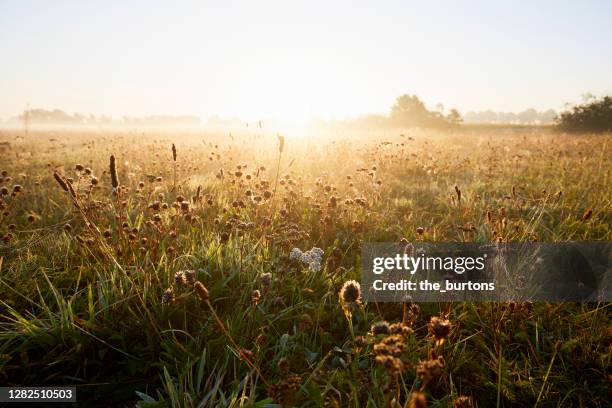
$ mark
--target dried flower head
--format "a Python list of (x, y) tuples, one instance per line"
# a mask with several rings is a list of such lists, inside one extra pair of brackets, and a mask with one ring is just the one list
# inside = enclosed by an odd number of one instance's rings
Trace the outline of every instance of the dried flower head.
[(386, 335), (391, 333), (391, 330), (388, 322), (384, 321), (380, 321), (375, 323), (371, 326), (370, 332), (374, 335), (374, 336), (383, 334)]
[(429, 332), (437, 341), (441, 342), (445, 340), (448, 336), (451, 330), (452, 326), (451, 322), (449, 320), (442, 317), (433, 316), (428, 324), (428, 328)]
[(119, 185), (119, 181), (117, 173), (115, 156), (111, 154), (110, 159), (109, 165), (111, 180), (111, 184), (114, 189), (117, 189)]
[(339, 293), (339, 297), (341, 302), (345, 305), (356, 304), (361, 304), (361, 290), (360, 285), (357, 281), (353, 280), (349, 280), (344, 283)]
[(171, 304), (174, 300), (174, 293), (172, 288), (167, 288), (164, 292), (162, 296), (162, 304), (165, 305)]
[(261, 294), (259, 290), (255, 289), (257, 290), (253, 290), (251, 294), (251, 301), (254, 306), (256, 306), (259, 302), (261, 298)]
[(427, 384), (434, 380), (438, 379), (442, 374), (444, 366), (444, 361), (440, 356), (440, 358), (421, 361), (417, 367), (416, 373), (423, 382), (425, 384)]
[(263, 286), (267, 287), (270, 285), (272, 278), (272, 277), (271, 273), (263, 273), (261, 277), (261, 282)]
[(178, 285), (187, 286), (187, 279), (185, 273), (182, 271), (178, 271), (180, 272), (176, 272), (174, 278), (176, 284)]
[(209, 296), (209, 293), (207, 289), (200, 281), (196, 281), (194, 285), (194, 288), (198, 296), (204, 301), (208, 300)]

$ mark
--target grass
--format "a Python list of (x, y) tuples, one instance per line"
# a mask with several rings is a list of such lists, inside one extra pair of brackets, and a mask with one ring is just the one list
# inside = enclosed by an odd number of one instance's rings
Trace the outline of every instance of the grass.
[[(76, 132), (59, 135), (52, 132), (31, 132), (27, 141), (14, 141), (12, 132), (2, 132), (12, 144), (4, 153), (0, 186), (5, 186), (0, 223), (0, 385), (77, 385), (77, 397), (83, 406), (268, 406), (276, 404), (307, 406), (417, 406), (424, 397), (430, 406), (606, 406), (610, 403), (612, 336), (609, 303), (482, 303), (364, 304), (340, 302), (339, 289), (348, 279), (359, 279), (361, 244), (371, 241), (423, 240), (445, 242), (612, 240), (611, 136), (565, 136), (538, 129), (527, 135), (498, 133), (453, 134), (357, 135), (350, 138), (284, 140), (255, 134), (240, 135), (233, 139), (204, 134)], [(317, 246), (325, 251), (318, 271), (288, 257), (294, 246), (304, 251)], [(206, 287), (206, 295), (175, 273), (195, 270), (194, 278)], [(114, 155), (119, 188), (112, 188), (109, 156)], [(371, 325), (382, 320), (392, 323), (379, 334), (371, 334)], [(434, 324), (434, 317), (450, 322), (449, 334)], [(75, 198), (58, 183), (53, 172), (74, 190)]]

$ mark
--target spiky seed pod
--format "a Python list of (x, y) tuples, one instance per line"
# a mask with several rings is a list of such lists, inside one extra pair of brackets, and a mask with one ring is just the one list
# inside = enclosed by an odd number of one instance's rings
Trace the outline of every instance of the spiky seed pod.
[(451, 330), (452, 326), (451, 322), (447, 319), (440, 317), (435, 316), (431, 318), (431, 319), (428, 325), (428, 329), (430, 334), (438, 341), (442, 341), (447, 338)]
[(187, 286), (187, 279), (185, 273), (182, 271), (178, 271), (180, 272), (176, 272), (174, 278), (176, 284), (180, 285)]
[(380, 321), (375, 323), (371, 326), (370, 330), (373, 336), (384, 334), (385, 335), (392, 333), (388, 322), (384, 321)]
[(442, 374), (444, 366), (444, 361), (440, 356), (439, 358), (422, 361), (418, 364), (416, 372), (418, 377), (426, 384), (430, 382), (439, 378)]
[(200, 281), (196, 281), (194, 285), (194, 288), (197, 294), (200, 298), (200, 299), (204, 301), (208, 300), (209, 296), (209, 293), (207, 289)]
[(110, 158), (109, 169), (110, 167), (111, 184), (114, 189), (117, 189), (119, 185), (119, 181), (117, 173), (116, 164), (116, 160), (114, 155), (111, 155)]
[(361, 290), (360, 285), (357, 281), (353, 280), (349, 280), (344, 283), (340, 291), (339, 296), (342, 303), (346, 305), (355, 304), (359, 304), (361, 301)]
[(174, 142), (172, 145), (172, 151), (173, 161), (176, 162), (177, 160), (177, 153), (176, 148)]
[(167, 288), (162, 296), (162, 303), (163, 305), (167, 305), (173, 302), (174, 300), (174, 293), (172, 288)]

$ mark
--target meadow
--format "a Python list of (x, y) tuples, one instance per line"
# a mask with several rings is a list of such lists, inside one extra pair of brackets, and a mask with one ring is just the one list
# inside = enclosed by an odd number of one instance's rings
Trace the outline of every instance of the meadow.
[(612, 135), (561, 135), (545, 129), (487, 129), (446, 132), (406, 131), (334, 135), (299, 139), (254, 129), (231, 135), (186, 131), (71, 130), (31, 131), (24, 140), (21, 131), (2, 131), (0, 223), (0, 385), (75, 385), (81, 406), (201, 407), (216, 406), (458, 407), (521, 406), (610, 406), (612, 339), (610, 303), (367, 303), (360, 300), (360, 247), (366, 242), (430, 241), (435, 242), (612, 241)]

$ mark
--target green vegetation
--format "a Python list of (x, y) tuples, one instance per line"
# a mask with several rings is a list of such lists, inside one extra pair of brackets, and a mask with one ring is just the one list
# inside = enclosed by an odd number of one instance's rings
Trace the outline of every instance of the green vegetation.
[(571, 109), (560, 114), (556, 122), (558, 128), (563, 131), (572, 132), (579, 132), (583, 133), (587, 132), (594, 133), (612, 132), (612, 96), (605, 96), (600, 98), (594, 98), (589, 102), (575, 106)]
[[(561, 303), (505, 304), (488, 303), (372, 304), (361, 302), (355, 287), (344, 283), (359, 278), (360, 247), (366, 241), (454, 241), (458, 242), (612, 240), (611, 135), (575, 137), (541, 132), (525, 136), (490, 133), (442, 135), (415, 132), (394, 136), (325, 140), (297, 140), (251, 135), (228, 139), (199, 134), (116, 134), (82, 131), (80, 135), (31, 132), (28, 139), (5, 147), (1, 168), (2, 206), (0, 226), (0, 384), (77, 386), (77, 397), (82, 406), (180, 407), (293, 405), (300, 406), (466, 406), (610, 406), (612, 331), (610, 305)], [(324, 250), (319, 262), (291, 259), (292, 249), (308, 250), (314, 247)]]

